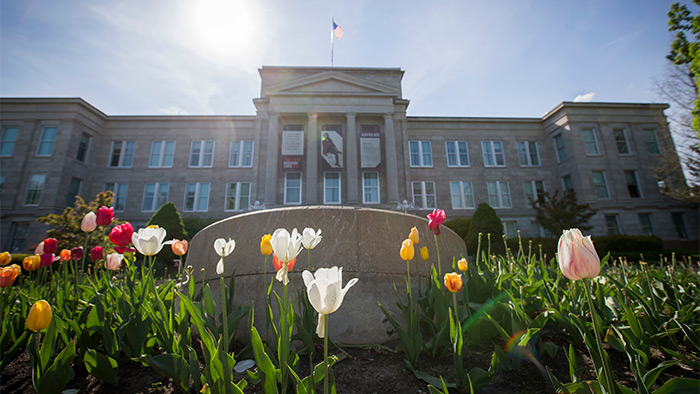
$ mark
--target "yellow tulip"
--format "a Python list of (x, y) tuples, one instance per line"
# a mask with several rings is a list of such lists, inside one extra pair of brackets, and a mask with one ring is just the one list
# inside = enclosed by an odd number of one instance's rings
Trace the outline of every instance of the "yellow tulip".
[(26, 322), (27, 328), (33, 331), (38, 331), (43, 329), (47, 327), (51, 323), (52, 317), (52, 311), (50, 305), (44, 300), (40, 300), (35, 302), (31, 308), (27, 317)]
[(25, 270), (30, 271), (34, 271), (39, 268), (41, 260), (40, 256), (38, 255), (29, 255), (31, 256), (26, 256), (23, 260), (22, 265)]
[(444, 283), (446, 287), (450, 292), (455, 293), (459, 292), (462, 288), (463, 284), (461, 277), (461, 275), (454, 272), (445, 274), (444, 279)]
[(271, 234), (265, 234), (267, 235), (263, 235), (260, 244), (261, 255), (268, 255), (272, 254), (273, 251), (271, 243)]
[(6, 251), (1, 253), (0, 254), (0, 266), (4, 266), (8, 265), (11, 261), (12, 257), (10, 253)]
[(403, 241), (400, 251), (400, 255), (403, 260), (408, 261), (412, 260), (414, 257), (415, 252), (414, 248), (413, 243), (410, 239), (407, 239)]
[(429, 254), (427, 246), (425, 246), (420, 249), (420, 253), (421, 257), (424, 261), (427, 261), (429, 257)]
[(412, 244), (417, 245), (419, 242), (419, 236), (418, 229), (415, 227), (413, 227), (409, 236), (409, 239), (414, 243)]
[(462, 271), (467, 271), (468, 269), (468, 263), (466, 259), (467, 258), (463, 258), (459, 260), (458, 261), (458, 268)]

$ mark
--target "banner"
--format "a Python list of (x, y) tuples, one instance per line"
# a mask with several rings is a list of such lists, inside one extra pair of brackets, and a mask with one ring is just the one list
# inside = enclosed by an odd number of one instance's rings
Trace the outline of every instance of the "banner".
[(321, 134), (321, 156), (324, 160), (324, 164), (326, 168), (335, 169), (343, 168), (343, 143), (342, 130), (340, 125), (328, 125), (322, 127)]
[(381, 163), (381, 149), (380, 130), (378, 125), (361, 125), (360, 142), (361, 164), (361, 169), (377, 169)]
[(284, 156), (303, 156), (304, 152), (304, 130), (284, 130), (282, 136), (282, 143), (281, 154)]

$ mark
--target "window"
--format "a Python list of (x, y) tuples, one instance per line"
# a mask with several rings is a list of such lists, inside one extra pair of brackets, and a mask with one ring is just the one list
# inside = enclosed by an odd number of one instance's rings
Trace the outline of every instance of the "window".
[(184, 211), (191, 211), (204, 212), (208, 211), (208, 207), (210, 190), (210, 183), (201, 183), (187, 183), (185, 189)]
[(251, 191), (250, 183), (244, 182), (233, 182), (227, 184), (225, 208), (226, 211), (240, 211), (248, 209), (250, 202), (250, 189)]
[(82, 180), (74, 177), (72, 177), (69, 186), (68, 193), (66, 199), (66, 206), (74, 206), (76, 196), (80, 194), (81, 184), (82, 186)]
[(536, 142), (518, 142), (517, 147), (520, 164), (522, 166), (539, 166), (540, 164), (538, 150)]
[(597, 197), (600, 199), (606, 199), (610, 198), (608, 191), (607, 184), (604, 171), (592, 171), (592, 177)]
[(284, 203), (284, 204), (293, 205), (301, 205), (301, 192), (302, 182), (301, 173), (295, 172), (285, 173)]
[(252, 167), (253, 153), (253, 147), (254, 141), (250, 140), (236, 141), (232, 140), (230, 144), (230, 148), (229, 167)]
[(514, 221), (503, 221), (503, 225), (504, 231), (506, 238), (517, 238), (518, 234), (517, 223)]
[(613, 235), (620, 234), (618, 219), (617, 215), (612, 214), (614, 215), (605, 215), (605, 219), (607, 228), (607, 234), (609, 235)]
[(482, 142), (482, 148), (484, 159), (484, 165), (487, 167), (501, 167), (505, 166), (505, 159), (502, 142), (490, 141)]
[(413, 204), (418, 209), (436, 209), (436, 201), (435, 182), (429, 182), (423, 181), (421, 182), (412, 182)]
[(572, 179), (571, 175), (566, 175), (561, 178), (562, 180), (563, 189), (565, 192), (572, 191), (574, 190), (573, 185)]
[(688, 237), (682, 212), (672, 212), (672, 219), (677, 236), (680, 239), (688, 239)]
[(531, 221), (530, 224), (530, 228), (531, 236), (534, 237), (541, 238), (539, 237), (549, 238), (553, 238), (551, 232), (544, 228), (536, 221)]
[(536, 200), (541, 203), (544, 203), (545, 199), (545, 192), (544, 185), (543, 181), (536, 181), (527, 181), (523, 183), (525, 194), (529, 204)]
[(648, 151), (651, 154), (657, 155), (661, 153), (660, 150), (656, 133), (656, 129), (644, 129), (643, 132)]
[(431, 141), (409, 141), (410, 163), (410, 167), (433, 167), (432, 158)]
[(90, 146), (91, 138), (88, 134), (83, 133), (80, 139), (77, 152), (76, 159), (81, 162), (86, 162), (89, 146)]
[(115, 211), (122, 211), (125, 209), (128, 190), (128, 184), (112, 183), (106, 183), (104, 186), (104, 191), (111, 190), (113, 193), (113, 201), (112, 206)]
[(57, 127), (44, 127), (41, 134), (36, 155), (39, 156), (51, 156), (57, 132)]
[(509, 186), (508, 182), (496, 181), (487, 182), (488, 195), (489, 199), (489, 205), (493, 208), (511, 208), (512, 206), (510, 196)]
[(639, 216), (640, 226), (643, 234), (649, 236), (654, 236), (654, 232), (650, 213), (639, 213), (638, 216)]
[(627, 186), (628, 191), (631, 198), (640, 198), (641, 196), (640, 188), (639, 188), (637, 176), (635, 171), (629, 170), (631, 171), (624, 171), (625, 178)]
[(201, 141), (192, 141), (190, 153), (189, 167), (213, 167), (214, 140), (209, 140), (205, 141), (203, 140)]
[(25, 199), (24, 204), (27, 205), (39, 205), (43, 189), (46, 179), (46, 174), (34, 174), (29, 177)]
[(591, 129), (582, 129), (582, 135), (585, 147), (585, 151), (587, 155), (598, 155), (600, 154), (596, 136), (595, 129), (589, 128)]
[(614, 129), (613, 134), (615, 139), (617, 150), (619, 154), (630, 154), (629, 146), (627, 141), (626, 130), (624, 129)]
[(666, 184), (665, 180), (661, 179), (662, 180), (657, 180), (657, 186), (660, 194), (664, 194), (668, 193), (668, 188)]
[(554, 140), (555, 149), (557, 154), (557, 158), (558, 162), (562, 162), (566, 160), (567, 158), (566, 148), (565, 147), (562, 134), (558, 134), (558, 135), (554, 137), (553, 142)]
[(363, 204), (380, 204), (380, 190), (378, 172), (363, 172)]
[(2, 138), (0, 141), (0, 156), (12, 156), (18, 133), (19, 129), (14, 127), (8, 127), (3, 129)]
[(109, 167), (131, 167), (133, 159), (135, 141), (113, 141), (112, 144), (110, 160)]
[(325, 172), (324, 175), (324, 204), (341, 204), (341, 180), (339, 172)]
[(466, 167), (470, 165), (469, 161), (468, 148), (468, 143), (465, 141), (446, 141), (446, 146), (447, 162), (449, 167)]
[(28, 234), (30, 225), (29, 223), (18, 223), (16, 222), (12, 224), (12, 230), (11, 232), (12, 236), (9, 249), (10, 253), (26, 252), (24, 244)]
[(175, 141), (153, 141), (151, 147), (149, 162), (149, 167), (154, 168), (171, 168), (173, 164), (174, 151), (175, 147)]
[(142, 205), (142, 212), (148, 212), (155, 211), (168, 201), (169, 187), (169, 183), (148, 183), (145, 184), (143, 200)]
[(452, 205), (452, 209), (473, 209), (475, 208), (472, 184), (471, 182), (450, 182), (450, 188)]

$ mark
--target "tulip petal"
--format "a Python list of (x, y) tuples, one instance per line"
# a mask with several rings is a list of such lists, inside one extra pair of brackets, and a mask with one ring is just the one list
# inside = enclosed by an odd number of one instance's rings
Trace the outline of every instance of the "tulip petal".
[(224, 273), (224, 260), (222, 256), (216, 267), (216, 271), (217, 275), (220, 275)]
[(323, 314), (319, 314), (318, 318), (317, 329), (316, 327), (316, 332), (319, 337), (320, 338), (324, 338), (325, 334), (325, 317)]
[(312, 282), (313, 282), (314, 278), (313, 274), (307, 270), (304, 270), (302, 274), (305, 286), (306, 287), (308, 288)]

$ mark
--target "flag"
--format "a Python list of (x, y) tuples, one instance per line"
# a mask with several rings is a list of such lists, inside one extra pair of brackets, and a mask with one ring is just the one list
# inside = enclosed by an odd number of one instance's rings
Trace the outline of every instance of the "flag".
[(332, 30), (333, 35), (338, 39), (341, 40), (344, 34), (344, 30), (333, 21)]

